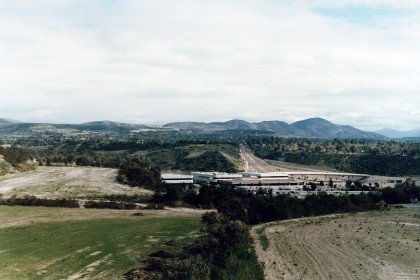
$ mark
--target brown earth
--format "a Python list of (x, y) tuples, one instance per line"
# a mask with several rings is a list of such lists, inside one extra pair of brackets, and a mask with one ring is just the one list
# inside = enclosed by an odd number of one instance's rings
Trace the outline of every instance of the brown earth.
[(82, 167), (50, 167), (41, 166), (36, 171), (23, 172), (5, 175), (0, 177), (0, 194), (7, 198), (13, 195), (21, 196), (28, 195), (32, 195), (43, 198), (81, 198), (91, 196), (97, 196), (115, 194), (123, 194), (132, 195), (136, 194), (143, 195), (149, 195), (153, 192), (142, 188), (135, 188), (121, 184), (115, 181), (118, 172), (116, 169), (104, 168)]
[[(259, 259), (265, 264), (266, 279), (420, 279), (420, 208), (407, 209), (378, 212), (369, 212), (357, 214), (348, 214), (290, 220), (257, 226), (252, 229), (252, 234), (256, 242), (256, 248)], [(267, 250), (263, 250), (257, 231), (262, 229), (270, 241)]]

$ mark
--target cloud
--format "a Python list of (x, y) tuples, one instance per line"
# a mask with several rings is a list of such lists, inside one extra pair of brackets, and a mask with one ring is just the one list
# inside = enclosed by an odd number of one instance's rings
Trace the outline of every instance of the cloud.
[(349, 124), (371, 130), (391, 125), (396, 128), (419, 128), (415, 119), (420, 108), (420, 81), (414, 78), (420, 75), (420, 21), (418, 4), (392, 1), (278, 1), (113, 1), (33, 1), (0, 3), (0, 76), (0, 112), (8, 117), (30, 121), (75, 122), (104, 119), (152, 124), (186, 120), (199, 121), (219, 121), (237, 118), (257, 121), (277, 119), (291, 122), (308, 117), (321, 116), (342, 124)]

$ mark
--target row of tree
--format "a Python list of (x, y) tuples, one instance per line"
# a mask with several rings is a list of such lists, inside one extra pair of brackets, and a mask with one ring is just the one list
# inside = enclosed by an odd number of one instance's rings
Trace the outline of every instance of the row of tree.
[(336, 139), (332, 140), (310, 139), (286, 139), (274, 137), (249, 137), (246, 141), (255, 154), (262, 158), (315, 166), (325, 166), (346, 172), (370, 174), (389, 176), (408, 176), (420, 174), (420, 143), (415, 143), (388, 141), (362, 140), (354, 140)]
[(420, 147), (419, 143), (406, 142), (400, 141), (390, 141), (366, 139), (317, 139), (287, 138), (273, 137), (250, 137), (246, 138), (246, 142), (253, 150), (257, 150), (262, 155), (266, 156), (269, 154), (280, 156), (285, 153), (290, 152), (332, 153), (371, 154), (378, 154), (389, 155), (402, 154), (410, 156), (414, 156), (420, 154)]
[(410, 184), (406, 184), (393, 188), (387, 188), (367, 193), (362, 193), (358, 195), (339, 195), (341, 196), (330, 195), (324, 192), (320, 192), (301, 199), (288, 195), (281, 195), (275, 196), (271, 193), (262, 191), (255, 194), (253, 192), (224, 187), (202, 186), (197, 194), (194, 190), (181, 190), (177, 188), (169, 186), (163, 195), (160, 191), (154, 198), (160, 203), (165, 203), (171, 205), (176, 205), (176, 201), (182, 200), (183, 202), (196, 207), (211, 209), (216, 209), (231, 220), (240, 220), (247, 224), (253, 225), (266, 222), (310, 216), (324, 215), (334, 213), (365, 211), (377, 209), (379, 201), (382, 201), (387, 204), (405, 203), (409, 203), (420, 200), (420, 187)]
[(19, 197), (13, 196), (9, 198), (5, 199), (0, 196), (0, 205), (6, 205), (13, 206), (17, 205), (22, 206), (34, 206), (55, 207), (78, 208), (79, 206), (79, 202), (75, 200), (69, 199), (50, 199), (38, 198), (34, 196), (29, 196)]

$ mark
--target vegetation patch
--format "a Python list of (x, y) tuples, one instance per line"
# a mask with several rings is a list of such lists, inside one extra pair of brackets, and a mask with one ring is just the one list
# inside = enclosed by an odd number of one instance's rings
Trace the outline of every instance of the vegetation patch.
[(265, 233), (265, 228), (267, 227), (261, 227), (255, 232), (257, 232), (260, 244), (261, 245), (263, 250), (266, 251), (268, 248), (270, 244), (270, 242), (266, 234)]
[(190, 144), (192, 145), (178, 146), (172, 149), (167, 149), (150, 151), (146, 156), (148, 158), (156, 165), (165, 170), (171, 170), (171, 169), (187, 171), (214, 171), (235, 172), (241, 162), (240, 159), (238, 147), (230, 144)]
[[(136, 271), (155, 277), (150, 279), (198, 279), (202, 280), (219, 279), (263, 280), (264, 276), (262, 268), (256, 257), (255, 251), (252, 246), (252, 240), (247, 225), (238, 220), (232, 221), (214, 211), (206, 213), (202, 216), (202, 221), (206, 226), (206, 236), (197, 240), (191, 245), (185, 248), (184, 253), (177, 258), (173, 258), (165, 252), (158, 252), (151, 255), (147, 262), (148, 266), (143, 269), (139, 269)], [(133, 270), (131, 270), (125, 275), (130, 275)], [(140, 279), (132, 277), (131, 279)]]
[(22, 198), (18, 198), (15, 196), (13, 196), (7, 199), (3, 199), (1, 193), (0, 196), (0, 205), (7, 205), (12, 206), (16, 205), (25, 206), (36, 206), (55, 207), (59, 207), (78, 208), (79, 206), (79, 202), (75, 200), (67, 199), (46, 199), (38, 198), (34, 196), (26, 196)]

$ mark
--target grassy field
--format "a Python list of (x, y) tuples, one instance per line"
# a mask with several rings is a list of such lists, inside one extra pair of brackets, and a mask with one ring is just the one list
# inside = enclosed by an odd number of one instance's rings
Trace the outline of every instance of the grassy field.
[[(175, 253), (180, 251), (182, 246), (188, 244), (200, 234), (200, 213), (161, 211), (143, 211), (144, 216), (133, 216), (133, 211), (73, 209), (34, 207), (20, 207), (0, 206), (0, 279), (121, 279), (123, 273), (132, 268), (142, 266), (142, 261), (151, 253), (162, 249), (169, 252)], [(169, 240), (176, 240), (177, 246), (164, 245)]]
[[(278, 222), (259, 226), (253, 229), (253, 234), (257, 242), (256, 249), (260, 260), (264, 262), (266, 279), (420, 279), (420, 208), (390, 210), (354, 214), (333, 215), (322, 217), (307, 218)], [(261, 230), (265, 233), (269, 242), (264, 240)]]

